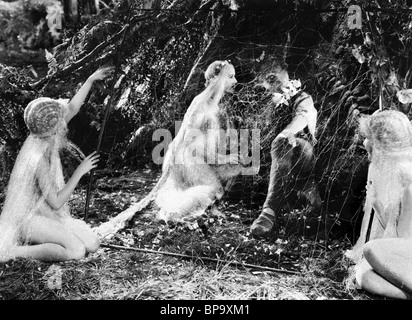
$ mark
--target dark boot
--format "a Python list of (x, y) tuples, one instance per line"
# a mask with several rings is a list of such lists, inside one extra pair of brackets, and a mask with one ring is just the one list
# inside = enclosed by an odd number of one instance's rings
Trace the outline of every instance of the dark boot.
[(276, 220), (276, 216), (272, 209), (268, 208), (264, 208), (259, 216), (253, 223), (250, 229), (250, 231), (253, 235), (258, 236), (267, 236), (273, 228), (274, 225)]

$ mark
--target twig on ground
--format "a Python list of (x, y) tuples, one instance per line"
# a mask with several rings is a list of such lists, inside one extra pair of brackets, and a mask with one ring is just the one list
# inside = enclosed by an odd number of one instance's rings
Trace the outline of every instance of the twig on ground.
[(125, 250), (138, 251), (148, 253), (160, 254), (165, 255), (173, 256), (193, 260), (194, 258), (199, 259), (203, 261), (207, 261), (217, 263), (223, 263), (229, 265), (239, 266), (247, 268), (264, 270), (272, 272), (283, 273), (287, 274), (302, 275), (301, 272), (289, 270), (279, 269), (268, 267), (239, 262), (233, 261), (228, 261), (222, 260), (206, 257), (198, 257), (182, 254), (163, 251), (159, 251), (147, 249), (138, 248), (134, 247), (129, 247), (117, 245), (101, 244), (101, 247), (104, 247), (112, 249)]

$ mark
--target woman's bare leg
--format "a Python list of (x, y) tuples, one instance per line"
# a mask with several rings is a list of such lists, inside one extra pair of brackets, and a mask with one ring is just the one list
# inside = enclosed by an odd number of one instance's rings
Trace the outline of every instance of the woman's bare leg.
[(98, 237), (84, 221), (76, 219), (70, 219), (69, 225), (68, 229), (82, 242), (85, 248), (87, 253), (92, 253), (97, 251), (100, 245), (100, 241)]
[(357, 267), (356, 274), (356, 279), (359, 285), (365, 290), (371, 293), (382, 296), (398, 299), (410, 299), (410, 295), (406, 292), (402, 290), (385, 279), (376, 272), (369, 264), (364, 258)]
[(75, 259), (82, 259), (85, 255), (86, 249), (82, 242), (72, 233), (59, 222), (42, 216), (35, 216), (26, 227), (27, 241), (34, 244), (16, 247), (15, 258), (20, 257), (27, 258), (31, 258), (43, 261), (63, 261)]
[(412, 297), (412, 244), (411, 239), (390, 238), (386, 239), (378, 239), (371, 241), (364, 246), (364, 254), (365, 258), (371, 266), (376, 272), (378, 274), (392, 284), (404, 292), (406, 292), (410, 299)]

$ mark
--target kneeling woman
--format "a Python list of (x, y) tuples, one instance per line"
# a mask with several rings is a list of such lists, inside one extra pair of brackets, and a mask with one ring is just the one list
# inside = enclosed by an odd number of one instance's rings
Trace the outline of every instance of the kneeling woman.
[(100, 242), (85, 222), (71, 217), (67, 201), (77, 185), (81, 177), (97, 166), (99, 156), (94, 153), (85, 158), (75, 171), (66, 184), (64, 181), (59, 152), (66, 144), (67, 123), (77, 114), (87, 95), (94, 81), (106, 78), (110, 69), (104, 68), (98, 70), (90, 76), (71, 101), (67, 104), (48, 98), (39, 98), (29, 103), (25, 110), (24, 117), (25, 122), (30, 132), (19, 153), (10, 177), (4, 205), (0, 218), (0, 261), (5, 261), (16, 258), (30, 258), (45, 261), (63, 261), (83, 258), (87, 252), (93, 252), (97, 250)]
[[(358, 287), (375, 294), (393, 298), (406, 299), (411, 299), (412, 295), (412, 126), (407, 116), (400, 112), (392, 110), (386, 110), (362, 119), (360, 123), (360, 133), (365, 136), (364, 145), (369, 154), (370, 161), (364, 217), (362, 223), (361, 234), (355, 247), (346, 254), (356, 263), (354, 274)], [(370, 233), (370, 241), (366, 243), (368, 228)]]

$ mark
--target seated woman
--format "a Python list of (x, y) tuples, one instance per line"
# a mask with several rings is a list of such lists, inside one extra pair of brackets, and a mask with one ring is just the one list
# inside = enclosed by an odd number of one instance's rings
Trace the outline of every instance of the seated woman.
[(364, 145), (369, 154), (370, 164), (368, 174), (367, 193), (360, 236), (354, 248), (345, 254), (356, 263), (354, 275), (358, 287), (375, 294), (397, 299), (412, 299), (412, 126), (405, 114), (392, 110), (386, 110), (361, 119), (360, 124), (360, 132), (365, 138)]
[(160, 187), (155, 201), (161, 210), (157, 217), (164, 220), (179, 220), (189, 217), (193, 217), (203, 214), (207, 208), (223, 196), (226, 182), (241, 173), (242, 167), (239, 163), (239, 156), (237, 152), (226, 155), (229, 126), (229, 117), (225, 108), (220, 102), (224, 95), (233, 90), (237, 82), (235, 75), (235, 68), (230, 62), (217, 60), (210, 64), (205, 72), (206, 88), (194, 98), (184, 116), (182, 124), (176, 136), (170, 145), (164, 159), (163, 168), (163, 177), (164, 181)]
[(48, 98), (39, 98), (29, 103), (24, 112), (24, 120), (30, 132), (19, 153), (12, 171), (7, 190), (5, 202), (0, 217), (0, 261), (5, 261), (16, 258), (29, 258), (46, 261), (62, 261), (83, 258), (87, 252), (95, 252), (99, 246), (99, 241), (85, 222), (71, 217), (67, 201), (77, 185), (81, 177), (97, 166), (100, 157), (94, 152), (83, 160), (65, 185), (64, 181), (59, 152), (66, 144), (67, 123), (77, 114), (87, 95), (94, 81), (107, 78), (110, 68), (101, 68), (90, 76), (70, 102), (66, 105), (59, 101)]

